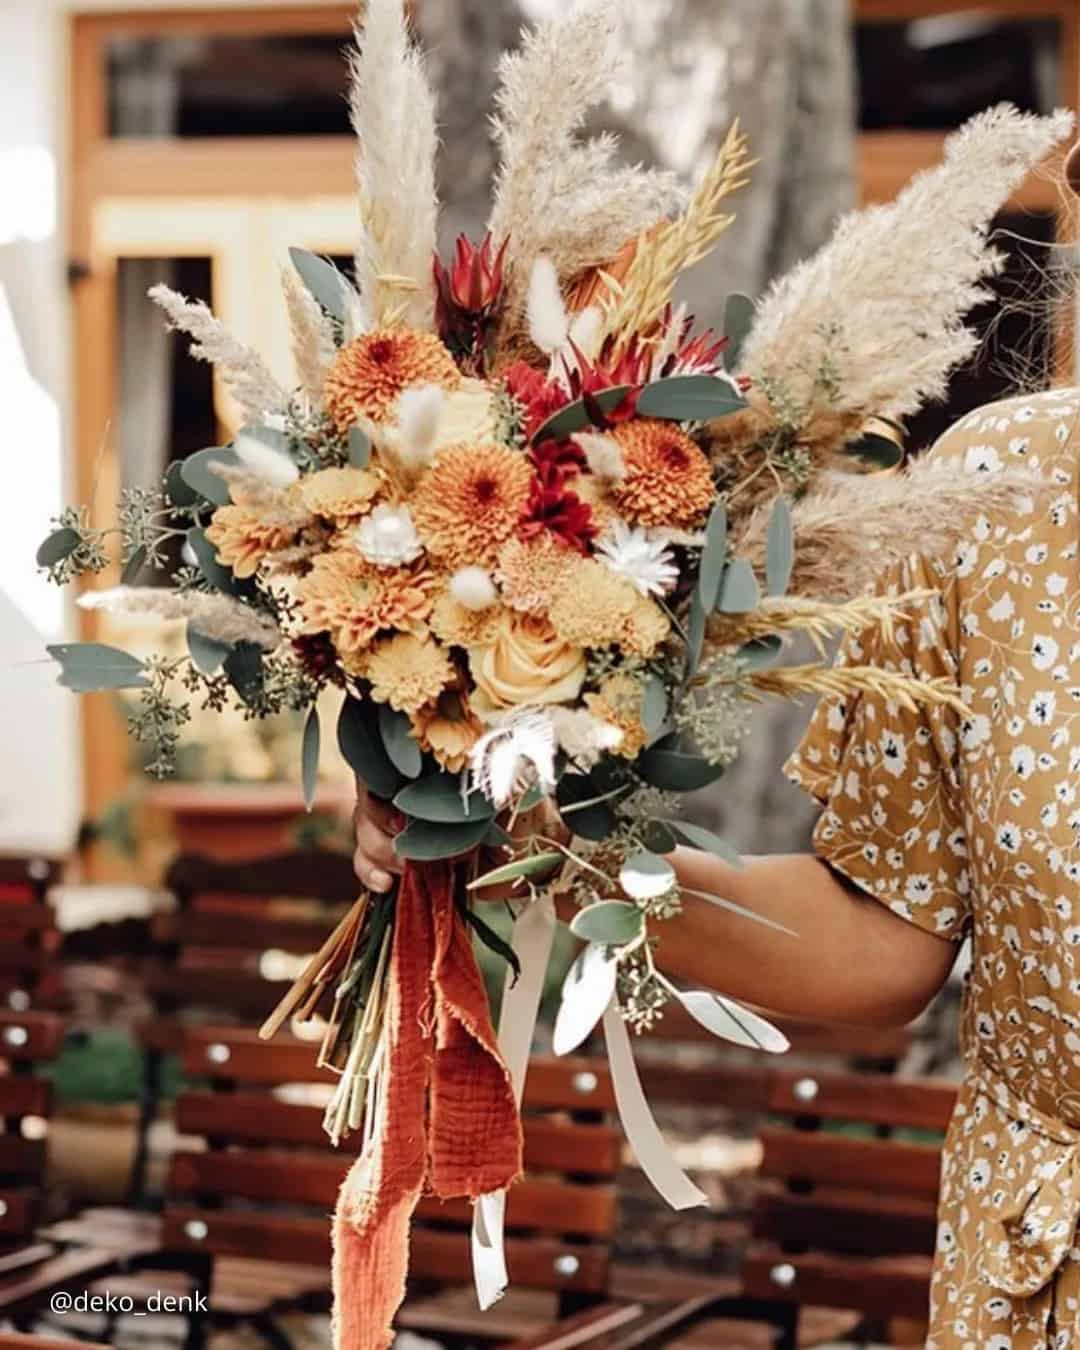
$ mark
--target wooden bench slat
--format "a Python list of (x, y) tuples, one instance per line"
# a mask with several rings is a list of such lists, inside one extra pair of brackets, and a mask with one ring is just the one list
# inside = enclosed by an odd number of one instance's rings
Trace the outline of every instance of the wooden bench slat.
[(29, 1140), (17, 1135), (0, 1135), (0, 1176), (9, 1177), (19, 1181), (40, 1177), (44, 1171), (46, 1159), (46, 1144), (44, 1140)]
[[(775, 1017), (769, 1018), (784, 1031), (796, 1053), (820, 1055), (839, 1059), (873, 1061), (894, 1061), (900, 1059), (910, 1047), (913, 1034), (909, 1028), (870, 1028), (811, 1023)], [(672, 1002), (664, 1010), (663, 1017), (646, 1035), (660, 1040), (715, 1044), (715, 1037), (689, 1015), (681, 1005)]]
[[(935, 1080), (813, 1072), (804, 1074), (779, 1073), (772, 1076), (767, 1110), (775, 1113), (789, 1115), (810, 1115), (827, 1119), (846, 1120), (944, 1132), (947, 1128), (956, 1102), (956, 1088), (951, 1084)], [(814, 1095), (808, 1100), (804, 1094), (812, 1083)]]
[[(752, 1247), (744, 1262), (743, 1281), (746, 1292), (756, 1297), (819, 1307), (854, 1308), (873, 1316), (926, 1318), (931, 1263), (929, 1259), (913, 1256), (864, 1259), (815, 1253), (794, 1256), (774, 1247)], [(771, 1275), (780, 1266), (790, 1266), (796, 1273), (791, 1283), (777, 1283)]]
[(329, 916), (323, 921), (312, 919), (292, 919), (260, 915), (254, 919), (249, 915), (232, 914), (219, 910), (194, 909), (172, 917), (171, 939), (187, 947), (221, 947), (262, 951), (278, 949), (294, 953), (312, 953), (318, 950), (337, 921)]
[(806, 1196), (773, 1190), (758, 1193), (754, 1211), (753, 1228), (755, 1237), (788, 1249), (826, 1249), (830, 1252), (867, 1255), (910, 1253), (932, 1255), (936, 1230), (936, 1206), (932, 1199), (845, 1193), (817, 1190)]
[(40, 1219), (42, 1197), (39, 1191), (33, 1189), (0, 1186), (0, 1234), (5, 1237), (18, 1236), (27, 1236), (33, 1233)]
[(36, 1012), (19, 1012), (1, 1011), (0, 1016), (0, 1060), (26, 1061), (31, 1060), (53, 1060), (58, 1056), (63, 1046), (65, 1029), (63, 1019), (55, 1014)]
[(15, 1117), (27, 1115), (48, 1116), (52, 1106), (52, 1085), (48, 1080), (25, 1074), (0, 1076), (0, 1117)]
[(805, 1131), (765, 1128), (760, 1136), (763, 1147), (761, 1176), (789, 1180), (796, 1180), (836, 1187), (937, 1197), (941, 1150), (928, 1146)]

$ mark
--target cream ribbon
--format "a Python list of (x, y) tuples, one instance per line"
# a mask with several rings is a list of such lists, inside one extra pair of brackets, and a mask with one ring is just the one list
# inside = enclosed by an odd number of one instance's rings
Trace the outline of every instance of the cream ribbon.
[[(521, 964), (521, 971), (516, 983), (511, 983), (511, 971), (507, 972), (499, 1021), (498, 1046), (509, 1074), (516, 1102), (520, 1106), (537, 1018), (556, 927), (556, 919), (553, 894), (546, 892), (528, 906), (515, 922), (511, 942)], [(474, 1207), (471, 1241), (474, 1280), (480, 1309), (486, 1311), (502, 1297), (508, 1284), (504, 1239), (506, 1191), (497, 1191), (480, 1196)]]
[(613, 999), (602, 1017), (616, 1103), (624, 1132), (633, 1149), (639, 1165), (653, 1186), (674, 1210), (709, 1204), (707, 1197), (680, 1168), (659, 1129), (647, 1103), (637, 1070), (626, 1026)]

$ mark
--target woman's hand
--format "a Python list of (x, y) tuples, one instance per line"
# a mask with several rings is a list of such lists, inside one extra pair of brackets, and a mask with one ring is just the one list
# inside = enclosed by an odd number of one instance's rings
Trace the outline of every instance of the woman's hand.
[(373, 796), (358, 778), (356, 784), (357, 799), (353, 814), (355, 836), (354, 869), (360, 882), (372, 892), (385, 893), (393, 887), (395, 875), (402, 871), (402, 861), (393, 850), (393, 840), (404, 824), (402, 816), (392, 805)]

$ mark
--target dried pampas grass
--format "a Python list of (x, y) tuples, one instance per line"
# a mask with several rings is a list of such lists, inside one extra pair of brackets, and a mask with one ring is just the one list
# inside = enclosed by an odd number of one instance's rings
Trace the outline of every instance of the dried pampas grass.
[[(1052, 492), (1055, 485), (1033, 474), (1006, 472), (990, 474), (970, 473), (960, 463), (936, 461), (929, 456), (899, 474), (823, 474), (814, 491), (795, 503), (792, 511), (796, 544), (791, 590), (808, 599), (844, 600), (873, 589), (883, 573), (917, 552), (929, 558), (948, 559), (977, 516), (1006, 513)], [(759, 506), (733, 534), (733, 548), (757, 567), (764, 567), (766, 536), (772, 503)]]
[(332, 322), (291, 265), (282, 269), (282, 282), (290, 326), (291, 345), (297, 382), (311, 409), (316, 413), (323, 410), (323, 388), (326, 377), (337, 353)]
[(107, 590), (87, 592), (78, 602), (82, 608), (126, 616), (152, 618), (163, 622), (187, 620), (205, 637), (224, 643), (250, 642), (273, 651), (283, 638), (276, 624), (260, 615), (249, 606), (224, 595), (190, 591), (182, 593), (161, 588), (142, 588), (121, 586)]
[(706, 647), (733, 647), (764, 637), (798, 633), (808, 636), (824, 658), (829, 640), (841, 634), (857, 634), (871, 627), (878, 629), (887, 640), (892, 637), (894, 621), (908, 617), (911, 608), (933, 597), (937, 592), (924, 589), (910, 591), (894, 596), (865, 595), (845, 602), (832, 602), (797, 596), (765, 598), (757, 610), (744, 614), (715, 613), (708, 618)]
[(438, 147), (435, 97), (426, 73), (423, 58), (410, 40), (404, 0), (367, 0), (363, 21), (355, 28), (357, 48), (351, 59), (350, 111), (358, 142), (356, 165), (362, 232), (355, 258), (356, 280), (365, 307), (377, 328), (399, 323), (426, 331), (434, 328), (435, 292), (431, 263), (437, 246), (436, 158)]
[(286, 412), (289, 398), (257, 353), (234, 337), (203, 302), (192, 301), (166, 285), (160, 284), (149, 289), (148, 296), (166, 312), (171, 328), (187, 333), (193, 340), (189, 349), (192, 356), (212, 364), (229, 387), (233, 396), (251, 421), (258, 422)]
[(685, 197), (674, 174), (614, 165), (616, 142), (610, 135), (583, 142), (576, 139), (589, 109), (602, 100), (618, 71), (616, 40), (619, 0), (586, 0), (567, 13), (524, 34), (522, 48), (502, 59), (494, 130), (501, 157), (489, 227), (497, 241), (509, 240), (507, 256), (507, 305), (501, 342), (512, 344), (523, 318), (533, 263), (541, 253), (549, 256), (562, 284), (612, 259), (626, 243), (681, 206)]
[[(974, 351), (978, 339), (962, 320), (987, 294), (981, 283), (1001, 268), (1001, 257), (987, 242), (991, 219), (1029, 173), (1070, 133), (1074, 117), (1065, 110), (1040, 118), (1001, 105), (974, 118), (947, 140), (943, 164), (917, 175), (894, 202), (850, 214), (841, 221), (831, 241), (813, 257), (782, 277), (764, 297), (743, 349), (739, 372), (758, 380), (782, 382), (786, 398), (810, 415), (822, 408), (900, 418), (945, 393), (948, 373)], [(829, 366), (834, 374), (828, 390), (814, 387), (818, 372)]]

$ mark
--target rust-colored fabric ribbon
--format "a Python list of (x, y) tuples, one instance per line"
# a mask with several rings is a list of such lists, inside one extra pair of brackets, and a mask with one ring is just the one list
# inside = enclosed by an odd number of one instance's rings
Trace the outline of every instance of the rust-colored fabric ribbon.
[(385, 1350), (394, 1337), (390, 1326), (404, 1296), (408, 1264), (409, 1226), (415, 1208), (425, 1189), (442, 1199), (477, 1197), (510, 1186), (522, 1172), (522, 1131), (511, 1082), (497, 1050), (487, 998), (464, 921), (455, 906), (453, 864), (407, 865), (399, 890), (388, 984), (388, 1057), (374, 1143), (355, 1162), (343, 1184), (334, 1221), (335, 1350)]

